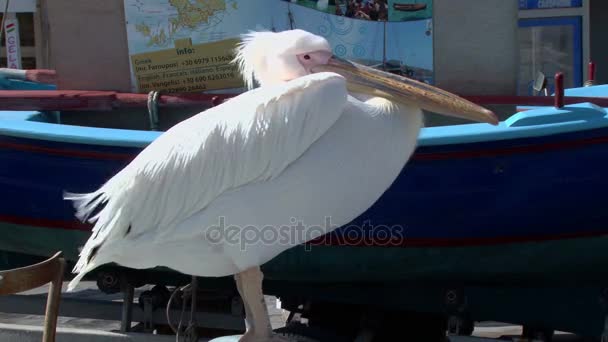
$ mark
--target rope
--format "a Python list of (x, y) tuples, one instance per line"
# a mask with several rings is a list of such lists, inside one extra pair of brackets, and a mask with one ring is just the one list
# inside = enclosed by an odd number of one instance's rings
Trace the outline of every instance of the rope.
[[(190, 285), (190, 284), (180, 287), (176, 287), (173, 291), (167, 303), (166, 310), (166, 316), (167, 322), (172, 331), (177, 335), (178, 334), (179, 326), (177, 328), (172, 324), (170, 316), (170, 311), (171, 305), (176, 294), (181, 291), (182, 292), (186, 290)], [(183, 316), (183, 312), (186, 310), (182, 310), (182, 314)], [(180, 320), (181, 322), (181, 317)]]
[[(196, 333), (195, 329), (196, 299), (195, 293), (196, 289), (192, 289), (192, 285), (196, 286), (196, 280), (193, 276), (193, 282), (184, 286), (175, 288), (172, 293), (167, 303), (166, 310), (166, 319), (169, 326), (176, 336), (176, 342), (179, 342), (180, 334), (182, 327), (187, 302), (190, 301), (191, 305), (191, 313), (189, 325), (184, 332), (186, 338), (191, 340), (195, 339)], [(174, 297), (178, 292), (182, 292), (182, 307), (177, 328), (172, 324), (170, 316), (170, 310)]]
[(295, 22), (293, 14), (291, 10), (291, 2), (288, 2), (288, 16), (290, 24), (290, 29), (292, 29), (293, 30), (295, 26)]
[[(187, 341), (193, 342), (198, 341), (197, 335), (196, 324), (196, 320), (197, 298), (198, 281), (196, 276), (192, 276), (191, 286), (190, 291), (190, 306), (191, 304), (190, 320), (185, 330), (185, 334), (187, 338)], [(185, 305), (182, 310), (182, 314), (185, 310)]]
[(180, 336), (179, 334), (182, 328), (182, 324), (186, 306), (187, 301), (186, 298), (187, 298), (185, 295), (186, 291), (186, 287), (184, 287), (182, 291), (182, 308), (178, 325), (176, 335), (176, 342), (179, 342), (179, 338)]
[(159, 127), (158, 107), (158, 100), (160, 95), (160, 91), (153, 91), (148, 92), (147, 105), (148, 110), (150, 125), (150, 130), (157, 131)]
[[(5, 7), (2, 18), (2, 21), (0, 25), (0, 39), (1, 41), (4, 32), (4, 28), (5, 22), (7, 16), (10, 0), (6, 0)], [(8, 64), (8, 59), (7, 62)]]

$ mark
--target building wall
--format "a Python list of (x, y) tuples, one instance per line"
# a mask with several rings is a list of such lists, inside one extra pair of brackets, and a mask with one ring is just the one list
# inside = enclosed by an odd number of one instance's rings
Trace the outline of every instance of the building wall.
[(463, 94), (515, 94), (518, 56), (517, 26), (518, 10), (518, 2), (514, 0), (457, 0), (434, 0), (434, 39), (435, 79), (438, 86)]
[[(518, 1), (514, 0), (434, 0), (434, 75), (436, 85), (457, 94), (496, 95), (516, 95), (519, 51), (517, 36), (518, 30)], [(454, 123), (462, 122), (433, 116), (427, 116), (427, 125)], [(493, 108), (505, 116), (513, 113), (513, 106)]]
[(57, 71), (58, 77), (58, 87), (62, 89), (101, 90), (115, 90), (128, 92), (130, 88), (130, 73), (124, 13), (123, 0), (42, 0), (41, 9), (46, 32), (48, 39), (47, 43), (48, 65)]
[(607, 36), (608, 32), (608, 1), (604, 0), (590, 0), (590, 58), (596, 63), (596, 82), (599, 84), (604, 84), (608, 83), (608, 40)]
[[(517, 37), (517, 0), (459, 0), (456, 7), (454, 0), (434, 0), (434, 69), (436, 84), (441, 87), (462, 94), (515, 94), (518, 56)], [(42, 13), (48, 26), (48, 66), (58, 71), (60, 88), (130, 91), (128, 52), (123, 4), (123, 0), (78, 0), (42, 0)]]

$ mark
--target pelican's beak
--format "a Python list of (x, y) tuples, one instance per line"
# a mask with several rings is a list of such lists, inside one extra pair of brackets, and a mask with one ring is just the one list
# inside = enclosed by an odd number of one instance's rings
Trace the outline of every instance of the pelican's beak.
[(348, 89), (352, 92), (370, 94), (397, 102), (413, 104), (427, 111), (495, 125), (498, 124), (498, 119), (493, 112), (451, 93), (430, 85), (408, 78), (375, 69), (349, 61), (334, 57), (330, 58), (327, 64), (314, 67), (312, 72), (333, 72), (344, 76), (347, 80)]

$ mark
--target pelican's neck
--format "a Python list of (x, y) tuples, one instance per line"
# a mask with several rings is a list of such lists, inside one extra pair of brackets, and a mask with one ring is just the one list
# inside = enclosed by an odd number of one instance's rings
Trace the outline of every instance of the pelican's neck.
[(349, 95), (360, 102), (364, 103), (372, 108), (371, 114), (375, 116), (377, 115), (390, 116), (398, 114), (405, 109), (400, 107), (397, 103), (384, 98), (362, 93), (350, 93)]
[(420, 131), (423, 126), (423, 114), (421, 109), (413, 105), (391, 101), (385, 98), (370, 96), (366, 94), (350, 94), (355, 100), (363, 102), (367, 107), (366, 113), (376, 121), (384, 122), (383, 126), (384, 130), (380, 137), (381, 143), (388, 143), (388, 146), (384, 146), (385, 151), (391, 151), (386, 155), (399, 156), (396, 160), (400, 163), (404, 164), (414, 151)]
[(350, 95), (354, 98), (362, 102), (366, 102), (371, 99), (379, 97), (372, 95), (363, 93), (349, 92), (349, 96)]

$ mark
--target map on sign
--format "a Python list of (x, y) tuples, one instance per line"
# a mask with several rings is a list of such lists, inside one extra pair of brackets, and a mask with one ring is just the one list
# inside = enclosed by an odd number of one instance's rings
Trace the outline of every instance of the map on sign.
[(188, 92), (242, 87), (242, 82), (235, 66), (229, 63), (233, 59), (232, 52), (236, 43), (234, 30), (230, 28), (230, 24), (239, 13), (239, 0), (125, 0), (125, 13), (127, 21), (127, 33), (134, 91), (142, 92), (161, 90), (168, 92)]
[[(218, 28), (228, 11), (235, 11), (239, 8), (236, 0), (211, 0), (205, 1), (175, 0), (158, 0), (154, 1), (146, 0), (127, 0), (127, 8), (131, 17), (136, 17), (135, 30), (141, 35), (139, 39), (149, 47), (163, 47), (170, 46), (175, 39), (192, 38), (196, 41), (205, 40), (216, 40), (224, 38), (224, 32), (210, 29)], [(160, 17), (161, 12), (165, 18)]]

